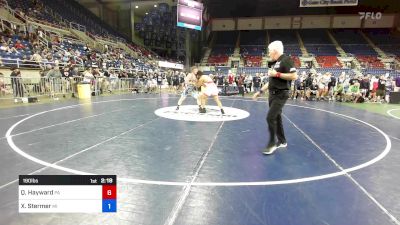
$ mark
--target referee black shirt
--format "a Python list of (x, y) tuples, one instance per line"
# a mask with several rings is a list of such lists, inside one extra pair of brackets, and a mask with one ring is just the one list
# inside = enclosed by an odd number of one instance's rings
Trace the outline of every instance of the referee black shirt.
[[(272, 68), (278, 72), (283, 73), (292, 73), (296, 72), (296, 68), (295, 68), (293, 60), (288, 56), (284, 54), (279, 57), (277, 61), (273, 63)], [(289, 81), (279, 78), (274, 77), (270, 77), (269, 82), (269, 90), (290, 90), (291, 85), (291, 81)]]

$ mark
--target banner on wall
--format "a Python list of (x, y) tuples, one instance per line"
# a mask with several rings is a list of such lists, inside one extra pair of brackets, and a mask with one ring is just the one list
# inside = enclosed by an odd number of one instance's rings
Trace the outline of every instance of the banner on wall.
[(358, 0), (300, 0), (300, 7), (326, 7), (345, 6), (357, 6), (358, 4)]

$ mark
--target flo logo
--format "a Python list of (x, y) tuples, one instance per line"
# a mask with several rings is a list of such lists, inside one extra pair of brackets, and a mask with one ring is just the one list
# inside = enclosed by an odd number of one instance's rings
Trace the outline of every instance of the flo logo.
[(364, 20), (362, 19), (369, 20), (367, 19), (376, 20), (380, 20), (382, 17), (382, 13), (380, 12), (359, 12), (360, 18), (360, 20)]
[(228, 107), (224, 107), (225, 114), (222, 115), (219, 108), (215, 106), (207, 106), (206, 108), (207, 112), (203, 114), (199, 113), (198, 106), (196, 105), (185, 105), (181, 106), (179, 110), (176, 110), (176, 107), (168, 107), (157, 109), (155, 112), (155, 114), (161, 117), (169, 119), (186, 121), (205, 122), (214, 122), (229, 121), (240, 120), (248, 117), (250, 114), (246, 111), (240, 109)]

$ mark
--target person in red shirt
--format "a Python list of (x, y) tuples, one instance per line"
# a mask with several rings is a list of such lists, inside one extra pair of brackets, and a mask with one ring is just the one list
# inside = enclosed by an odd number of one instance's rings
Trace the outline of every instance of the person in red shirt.
[(232, 85), (234, 81), (234, 75), (231, 73), (229, 73), (228, 76), (228, 81), (229, 85)]
[(19, 50), (20, 49), (24, 49), (25, 47), (18, 39), (14, 46), (16, 50), (17, 48)]

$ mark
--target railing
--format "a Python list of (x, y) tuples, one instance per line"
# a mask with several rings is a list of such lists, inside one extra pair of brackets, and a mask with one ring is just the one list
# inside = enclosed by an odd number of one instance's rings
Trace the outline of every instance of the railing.
[(6, 27), (12, 30), (17, 26), (18, 26), (23, 29), (25, 35), (27, 33), (27, 29), (26, 25), (22, 23), (18, 23), (13, 21), (11, 21), (4, 19), (0, 19), (1, 26), (3, 29), (4, 31), (4, 27)]
[(62, 30), (66, 30), (68, 27), (62, 25), (58, 25), (53, 23), (51, 23), (47, 21), (36, 19), (38, 18), (29, 17), (25, 15), (25, 18), (24, 19), (28, 22), (32, 22), (42, 25), (42, 24), (50, 27), (56, 28)]
[(64, 77), (57, 78), (37, 77), (0, 77), (0, 100), (14, 99), (18, 100), (22, 100), (22, 98), (31, 97), (46, 97), (56, 99), (62, 97), (77, 97), (77, 84), (84, 83), (90, 84), (92, 95), (96, 96), (108, 93), (149, 93), (156, 92), (157, 88), (157, 84), (155, 84), (146, 80), (138, 78), (97, 77), (95, 78), (86, 78), (79, 76), (66, 78)]
[[(54, 66), (57, 64), (53, 61), (39, 61), (27, 60), (8, 58), (4, 58), (0, 57), (0, 65), (6, 67), (26, 68), (37, 69), (41, 69), (46, 67), (46, 65), (50, 65)], [(59, 62), (57, 65), (61, 67), (68, 65), (68, 63)], [(85, 68), (84, 67), (82, 63), (81, 63), (77, 66), (81, 69)]]
[(86, 27), (82, 25), (72, 22), (70, 22), (70, 28), (73, 29), (83, 32), (86, 32)]

